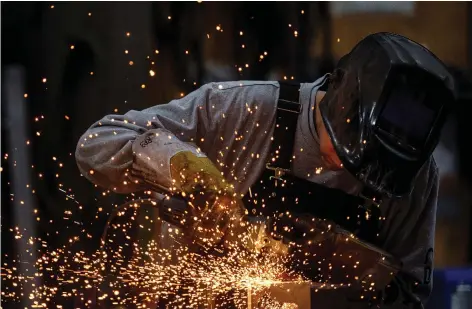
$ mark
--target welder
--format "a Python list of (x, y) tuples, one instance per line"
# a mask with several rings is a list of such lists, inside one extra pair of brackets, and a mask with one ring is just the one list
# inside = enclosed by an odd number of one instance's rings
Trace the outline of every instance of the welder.
[[(287, 234), (279, 226), (278, 235), (296, 243), (300, 236), (304, 237), (299, 264), (291, 265), (314, 277), (320, 276), (318, 264), (327, 260), (334, 273), (324, 273), (324, 277), (336, 282), (350, 270), (341, 270), (356, 251), (358, 260), (348, 267), (358, 269), (367, 260), (371, 260), (370, 270), (383, 268), (371, 266), (392, 258), (387, 268), (392, 277), (386, 286), (372, 284), (375, 295), (363, 296), (340, 308), (368, 307), (407, 308), (411, 305), (421, 306), (430, 294), (438, 186), (438, 171), (432, 155), (448, 112), (454, 100), (454, 83), (444, 64), (429, 50), (408, 38), (392, 33), (376, 33), (365, 37), (348, 54), (341, 58), (334, 71), (311, 83), (298, 84), (272, 81), (238, 81), (206, 84), (183, 98), (140, 111), (132, 110), (123, 115), (109, 115), (97, 122), (81, 137), (76, 150), (77, 163), (83, 175), (95, 184), (118, 193), (128, 193), (159, 188), (194, 195), (204, 192), (214, 196), (229, 197), (237, 212), (244, 207), (246, 214), (271, 218), (272, 214), (285, 214), (286, 218), (270, 227), (271, 232), (277, 230), (277, 225), (291, 225)], [(307, 245), (320, 240), (319, 231), (332, 230), (333, 237), (324, 244), (324, 251)], [(337, 254), (347, 238), (354, 238), (354, 246), (347, 245), (346, 254)], [(333, 302), (324, 304), (317, 302), (314, 306), (318, 308), (333, 308)]]

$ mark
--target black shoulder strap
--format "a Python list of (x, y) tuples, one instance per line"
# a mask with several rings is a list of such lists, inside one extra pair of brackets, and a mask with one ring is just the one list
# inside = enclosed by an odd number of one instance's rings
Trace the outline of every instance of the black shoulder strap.
[(291, 166), (294, 144), (295, 135), (297, 127), (298, 118), (303, 106), (299, 103), (299, 96), (300, 84), (296, 83), (279, 82), (280, 87), (279, 98), (277, 104), (276, 121), (270, 153), (268, 168), (273, 169), (281, 169), (285, 171), (289, 171)]
[[(246, 207), (249, 207), (263, 216), (271, 216), (276, 211), (282, 213), (289, 210), (293, 214), (310, 214), (316, 217), (332, 221), (366, 241), (376, 244), (378, 240), (380, 211), (378, 207), (366, 209), (363, 207), (365, 203), (363, 197), (350, 195), (339, 189), (329, 188), (306, 179), (300, 178), (290, 173), (297, 125), (302, 106), (299, 102), (299, 93), (300, 85), (280, 83), (280, 92), (277, 104), (276, 123), (270, 150), (271, 156), (267, 162), (266, 168), (261, 174), (259, 180), (254, 183), (244, 198)], [(271, 207), (259, 206), (265, 203)], [(284, 185), (278, 185), (278, 180)]]

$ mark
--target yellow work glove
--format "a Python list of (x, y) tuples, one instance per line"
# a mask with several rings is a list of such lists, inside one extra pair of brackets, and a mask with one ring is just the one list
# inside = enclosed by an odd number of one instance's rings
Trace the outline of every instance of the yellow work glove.
[(176, 187), (183, 192), (188, 193), (192, 193), (201, 191), (221, 194), (234, 193), (230, 185), (226, 183), (221, 173), (211, 160), (206, 157), (199, 157), (189, 151), (183, 151), (185, 152), (180, 152), (173, 156), (170, 161), (171, 165), (171, 176)]
[(199, 245), (211, 246), (217, 244), (223, 239), (227, 232), (233, 225), (238, 225), (240, 220), (245, 214), (245, 209), (243, 203), (236, 195), (231, 185), (226, 182), (221, 173), (208, 157), (199, 157), (191, 152), (187, 151), (178, 153), (171, 158), (171, 174), (175, 187), (187, 195), (192, 210), (191, 214), (192, 236)]

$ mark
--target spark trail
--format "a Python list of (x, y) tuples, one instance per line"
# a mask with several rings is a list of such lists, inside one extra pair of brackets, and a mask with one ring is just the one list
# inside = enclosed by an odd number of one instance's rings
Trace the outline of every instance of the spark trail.
[[(2, 263), (2, 298), (8, 302), (19, 302), (21, 298), (28, 297), (36, 308), (68, 308), (72, 302), (76, 308), (108, 308), (112, 305), (122, 305), (128, 308), (150, 308), (160, 301), (165, 300), (171, 308), (195, 308), (212, 301), (216, 308), (228, 308), (231, 304), (237, 308), (247, 308), (247, 294), (249, 289), (258, 296), (260, 308), (289, 308), (271, 298), (267, 288), (274, 284), (289, 281), (282, 277), (289, 272), (284, 266), (279, 256), (267, 254), (262, 255), (240, 249), (236, 245), (228, 247), (223, 255), (220, 251), (207, 252), (204, 254), (193, 252), (186, 246), (181, 244), (182, 232), (174, 228), (168, 230), (175, 245), (168, 249), (160, 248), (159, 240), (149, 236), (147, 241), (133, 241), (137, 230), (149, 232), (159, 220), (152, 220), (150, 216), (145, 216), (147, 224), (137, 220), (139, 215), (137, 206), (129, 209), (118, 213), (118, 220), (111, 225), (106, 239), (102, 247), (91, 255), (77, 249), (75, 245), (91, 239), (85, 229), (81, 235), (70, 238), (69, 242), (61, 248), (51, 248), (44, 240), (32, 238), (22, 234), (19, 228), (9, 230), (15, 235), (16, 241), (26, 241), (32, 249), (38, 246), (38, 259), (28, 275), (18, 273), (18, 265), (21, 261), (22, 254), (7, 263)], [(22, 295), (26, 285), (34, 287), (31, 295)], [(291, 277), (290, 281), (302, 280)]]

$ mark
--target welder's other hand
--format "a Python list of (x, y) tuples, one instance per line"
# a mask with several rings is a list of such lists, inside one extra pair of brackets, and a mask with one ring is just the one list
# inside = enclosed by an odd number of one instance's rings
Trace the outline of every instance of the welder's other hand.
[(395, 258), (383, 250), (356, 237), (351, 233), (328, 221), (312, 218), (308, 216), (300, 216), (291, 223), (287, 221), (283, 222), (285, 227), (289, 227), (287, 234), (291, 234), (292, 252), (291, 259), (287, 266), (294, 271), (315, 282), (328, 282), (332, 284), (368, 285), (372, 283), (377, 287), (382, 288), (388, 284), (401, 266)]
[(183, 192), (188, 193), (192, 193), (200, 191), (212, 192), (219, 193), (223, 192), (232, 194), (232, 189), (230, 185), (226, 183), (221, 173), (209, 158), (205, 157), (200, 157), (189, 151), (183, 151), (185, 152), (180, 152), (173, 156), (170, 161), (171, 165), (171, 176), (176, 187)]

